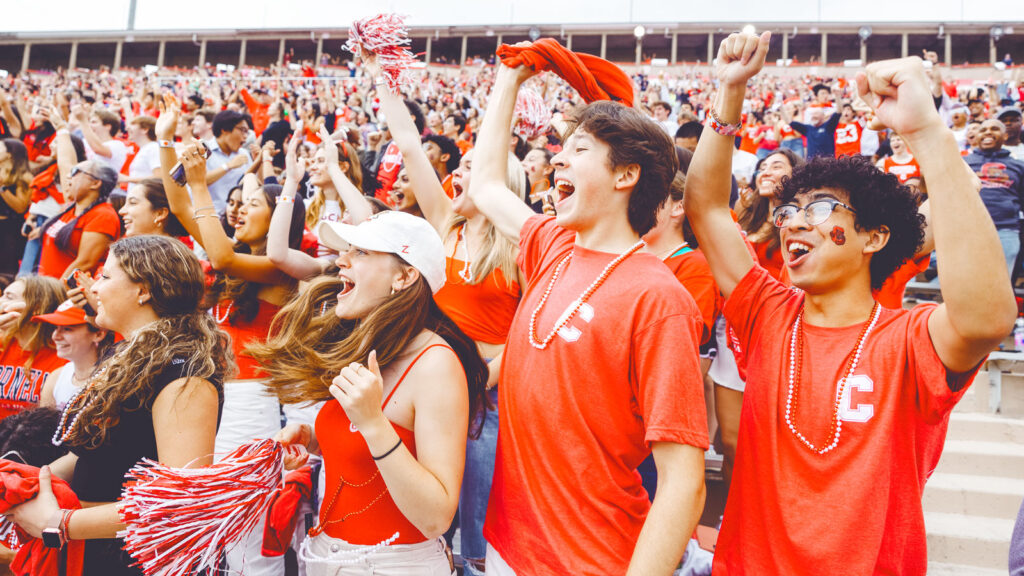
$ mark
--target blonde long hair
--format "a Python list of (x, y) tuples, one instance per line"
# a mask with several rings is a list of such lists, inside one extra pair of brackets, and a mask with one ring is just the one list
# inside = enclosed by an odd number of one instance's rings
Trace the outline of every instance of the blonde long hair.
[(22, 329), (28, 329), (28, 343), (21, 348), (30, 355), (23, 368), (28, 373), (38, 352), (45, 348), (55, 349), (51, 339), (55, 326), (45, 322), (32, 321), (32, 316), (54, 312), (66, 297), (63, 284), (55, 278), (44, 276), (30, 275), (14, 280), (24, 285), (25, 310), (18, 322), (8, 331), (0, 336), (0, 350), (6, 349)]
[[(335, 143), (339, 150), (339, 165), (350, 182), (358, 189), (362, 189), (363, 174), (357, 151), (353, 145), (345, 141), (339, 141)], [(326, 198), (324, 192), (318, 188), (310, 202), (305, 214), (306, 225), (312, 229), (319, 223), (320, 213), (326, 202)]]
[(122, 239), (112, 245), (110, 251), (131, 281), (145, 286), (151, 296), (150, 304), (160, 319), (138, 331), (120, 345), (117, 351), (97, 366), (89, 391), (69, 408), (69, 422), (75, 417), (70, 412), (81, 412), (67, 442), (71, 445), (95, 447), (103, 443), (109, 430), (118, 424), (123, 413), (151, 406), (157, 393), (152, 386), (154, 378), (174, 363), (184, 360), (186, 378), (206, 379), (220, 391), (223, 382), (234, 371), (234, 359), (228, 334), (219, 329), (211, 315), (202, 308), (204, 277), (202, 268), (193, 253), (177, 239), (161, 236), (144, 235)]
[[(484, 240), (476, 253), (485, 255), (481, 258), (475, 258), (470, 266), (471, 280), (467, 283), (473, 285), (483, 282), (496, 268), (500, 269), (509, 286), (517, 283), (518, 271), (516, 260), (516, 252), (518, 245), (498, 232), (490, 221), (486, 223)], [(529, 189), (528, 179), (519, 160), (510, 152), (508, 157), (506, 185), (518, 197), (525, 202)], [(453, 213), (446, 224), (444, 237), (448, 238), (453, 233), (458, 234), (467, 221), (464, 216)]]

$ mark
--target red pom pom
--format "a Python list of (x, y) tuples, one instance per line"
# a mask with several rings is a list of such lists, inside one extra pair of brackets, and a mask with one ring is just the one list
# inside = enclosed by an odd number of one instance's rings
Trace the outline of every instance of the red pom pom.
[(126, 540), (124, 548), (134, 557), (146, 576), (182, 576), (198, 573), (208, 568), (216, 570), (222, 553), (250, 533), (265, 514), (275, 492), (282, 487), (284, 451), (294, 450), (269, 439), (242, 445), (218, 463), (206, 468), (170, 468), (147, 458), (129, 471), (122, 495), (121, 516), (127, 528), (118, 535)]
[(379, 14), (379, 15), (354, 22), (349, 30), (349, 38), (344, 47), (358, 57), (363, 49), (374, 54), (391, 91), (397, 91), (399, 85), (407, 79), (408, 68), (417, 61), (414, 55), (405, 47), (411, 44), (405, 22), (405, 17), (395, 14)]
[(526, 140), (531, 140), (544, 133), (549, 126), (552, 116), (551, 110), (545, 103), (543, 97), (534, 90), (524, 87), (519, 90), (513, 114), (519, 119), (514, 131)]

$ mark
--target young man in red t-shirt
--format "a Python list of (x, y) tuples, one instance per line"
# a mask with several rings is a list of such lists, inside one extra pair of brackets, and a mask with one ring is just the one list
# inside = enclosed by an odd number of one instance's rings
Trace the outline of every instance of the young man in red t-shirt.
[[(872, 63), (857, 80), (860, 95), (874, 110), (878, 121), (901, 133), (915, 151), (929, 185), (931, 220), (937, 252), (943, 263), (942, 305), (923, 304), (911, 310), (881, 309), (871, 293), (921, 245), (923, 223), (910, 191), (859, 158), (819, 158), (797, 169), (784, 185), (774, 214), (794, 290), (781, 285), (753, 262), (733, 224), (727, 201), (732, 138), (706, 126), (688, 174), (684, 208), (726, 300), (724, 308), (748, 374), (734, 475), (714, 559), (714, 574), (925, 574), (928, 561), (921, 498), (925, 481), (936, 466), (946, 418), (963, 394), (982, 360), (1013, 327), (1016, 308), (1000, 244), (969, 168), (960, 160), (955, 139), (936, 113), (921, 62), (915, 58)], [(721, 44), (716, 73), (721, 87), (713, 108), (722, 132), (738, 122), (747, 81), (761, 69), (769, 46), (768, 36), (732, 35)]]
[[(519, 240), (519, 264), (527, 283), (505, 347), (499, 391), (499, 433), (494, 481), (484, 532), (489, 544), (485, 567), (489, 576), (607, 575), (618, 574), (668, 576), (674, 572), (700, 515), (704, 498), (703, 457), (708, 441), (698, 349), (702, 327), (700, 314), (693, 300), (657, 256), (642, 252), (640, 237), (651, 228), (677, 168), (671, 141), (661, 127), (633, 108), (610, 102), (593, 103), (578, 113), (579, 126), (554, 159), (558, 217), (537, 215), (505, 186), (512, 113), (518, 89), (533, 71), (500, 65), (474, 155), (470, 199), (501, 233)], [(660, 479), (652, 505), (635, 468), (652, 452)]]

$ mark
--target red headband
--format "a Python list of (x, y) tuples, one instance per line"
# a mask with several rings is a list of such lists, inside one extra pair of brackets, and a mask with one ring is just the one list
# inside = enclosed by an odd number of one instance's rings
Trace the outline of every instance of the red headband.
[(553, 72), (564, 79), (579, 92), (582, 98), (588, 103), (600, 100), (613, 100), (628, 106), (633, 106), (634, 98), (634, 88), (631, 79), (619, 68), (607, 60), (584, 53), (575, 53), (567, 49), (554, 39), (545, 38), (523, 47), (502, 44), (495, 52), (503, 64), (510, 67), (527, 66), (538, 72), (548, 70)]

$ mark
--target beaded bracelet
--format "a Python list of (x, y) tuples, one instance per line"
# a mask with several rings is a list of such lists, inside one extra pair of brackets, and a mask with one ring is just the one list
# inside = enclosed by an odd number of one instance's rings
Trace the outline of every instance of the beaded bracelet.
[(742, 127), (740, 123), (730, 124), (723, 122), (715, 113), (713, 109), (709, 108), (705, 125), (712, 128), (715, 132), (724, 136), (734, 136), (740, 131)]
[(193, 211), (194, 214), (198, 214), (202, 212), (207, 211), (216, 212), (216, 207), (213, 205), (208, 205), (196, 208)]

